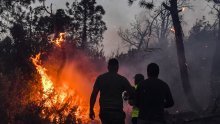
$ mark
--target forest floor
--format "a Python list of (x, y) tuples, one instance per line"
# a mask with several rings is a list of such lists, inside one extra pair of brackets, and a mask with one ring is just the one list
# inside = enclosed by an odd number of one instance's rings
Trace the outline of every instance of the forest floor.
[(220, 110), (219, 112), (211, 113), (206, 112), (202, 112), (198, 114), (196, 114), (192, 112), (187, 112), (174, 115), (171, 115), (168, 119), (167, 118), (168, 122), (167, 124), (220, 124)]

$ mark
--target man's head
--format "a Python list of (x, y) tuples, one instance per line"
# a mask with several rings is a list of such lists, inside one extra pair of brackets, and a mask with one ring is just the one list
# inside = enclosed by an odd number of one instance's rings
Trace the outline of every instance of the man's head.
[(141, 82), (144, 80), (144, 76), (141, 74), (136, 74), (134, 78), (135, 80), (135, 85), (139, 85), (137, 84)]
[(159, 74), (159, 66), (155, 63), (150, 63), (147, 68), (147, 73), (149, 78), (150, 77), (157, 78)]
[(109, 72), (112, 72), (117, 73), (119, 68), (119, 63), (117, 59), (113, 58), (109, 60), (108, 63), (108, 68)]

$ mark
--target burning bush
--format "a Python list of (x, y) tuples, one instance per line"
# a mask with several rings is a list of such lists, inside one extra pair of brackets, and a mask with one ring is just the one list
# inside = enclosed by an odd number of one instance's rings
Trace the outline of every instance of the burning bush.
[(2, 113), (0, 115), (1, 119), (0, 123), (47, 123), (62, 123), (69, 124), (67, 123), (79, 124), (83, 123), (84, 124), (89, 123), (88, 115), (89, 109), (89, 99), (94, 80), (98, 73), (100, 73), (103, 69), (104, 59), (100, 59), (100, 56), (95, 59), (88, 54), (77, 48), (74, 44), (74, 42), (65, 42), (65, 34), (60, 34), (60, 37), (51, 41), (54, 46), (49, 49), (40, 52), (27, 60), (28, 64), (24, 65), (30, 70), (28, 71), (23, 71), (19, 66), (13, 70), (10, 74), (6, 74), (0, 73), (0, 84), (1, 100), (0, 109)]
[(95, 67), (101, 63), (94, 64), (88, 56), (80, 50), (70, 50), (65, 47), (64, 38), (63, 34), (60, 34), (60, 37), (52, 41), (57, 45), (50, 53), (46, 55), (47, 57), (42, 62), (42, 55), (45, 54), (40, 53), (35, 56), (31, 57), (31, 61), (32, 61), (40, 77), (41, 85), (42, 92), (39, 93), (41, 97), (30, 106), (30, 108), (37, 108), (36, 111), (31, 111), (32, 113), (28, 115), (38, 115), (44, 120), (48, 120), (55, 123), (78, 123), (76, 124), (84, 123), (88, 123), (89, 97), (91, 91), (92, 83), (100, 70)]

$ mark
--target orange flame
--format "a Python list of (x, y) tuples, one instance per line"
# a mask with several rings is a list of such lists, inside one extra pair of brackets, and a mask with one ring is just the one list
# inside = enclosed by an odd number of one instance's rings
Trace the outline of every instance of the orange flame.
[(48, 96), (48, 94), (52, 93), (53, 89), (54, 89), (53, 84), (53, 83), (49, 78), (49, 77), (46, 73), (47, 70), (40, 65), (41, 64), (40, 59), (40, 55), (41, 55), (40, 53), (38, 54), (34, 57), (31, 57), (31, 59), (36, 68), (38, 72), (41, 76), (42, 85), (44, 94), (44, 97), (47, 98)]
[[(54, 107), (58, 110), (62, 109), (64, 106), (68, 106), (64, 112), (62, 113), (63, 115), (62, 116), (66, 117), (72, 112), (73, 108), (76, 108), (74, 114), (77, 117), (75, 118), (81, 119), (82, 122), (88, 122), (88, 120), (89, 120), (87, 116), (88, 114), (88, 107), (90, 106), (85, 106), (83, 103), (84, 101), (81, 95), (80, 97), (75, 90), (71, 88), (64, 84), (64, 85), (57, 87), (54, 83), (50, 77), (47, 73), (47, 69), (44, 67), (43, 66), (40, 59), (41, 53), (40, 53), (35, 56), (36, 57), (31, 57), (32, 62), (34, 65), (38, 73), (40, 74), (41, 78), (42, 87), (43, 91), (43, 95), (42, 100), (45, 100), (44, 105), (47, 109), (43, 110), (42, 111), (41, 116), (44, 118), (48, 117), (48, 113), (47, 110), (50, 109), (54, 109)], [(59, 47), (61, 47), (61, 43), (64, 42), (65, 33), (60, 33), (59, 35), (60, 37), (55, 39), (50, 41)], [(57, 123), (59, 119), (60, 120), (59, 114), (55, 113), (52, 113), (49, 117), (51, 121), (58, 120), (56, 121)]]
[[(47, 74), (46, 71), (48, 70), (41, 65), (40, 56), (41, 54), (40, 53), (35, 56), (36, 57), (31, 57), (31, 59), (36, 68), (36, 69), (40, 75), (41, 77), (42, 86), (43, 90), (43, 99), (46, 99), (50, 97), (48, 96), (55, 92), (54, 84), (50, 78)], [(45, 102), (44, 106), (46, 107), (50, 107), (54, 104), (59, 103), (57, 104), (61, 104), (66, 101), (64, 100), (67, 98), (68, 94), (62, 90), (56, 90), (57, 95), (56, 93), (53, 97), (52, 100), (49, 100)], [(66, 90), (65, 88), (62, 89)]]
[(53, 38), (49, 37), (49, 40), (56, 45), (56, 46), (61, 47), (61, 44), (64, 42), (65, 38), (65, 33), (59, 33), (59, 37), (54, 39), (54, 35), (53, 34)]

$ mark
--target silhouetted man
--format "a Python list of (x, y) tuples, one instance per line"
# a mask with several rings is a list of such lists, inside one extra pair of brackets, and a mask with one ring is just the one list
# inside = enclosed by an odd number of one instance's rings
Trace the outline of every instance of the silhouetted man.
[[(139, 115), (139, 108), (138, 107), (134, 105), (132, 109), (131, 115), (132, 119), (132, 124), (137, 124), (137, 120)], [(141, 74), (136, 74), (134, 78), (134, 82), (135, 84), (134, 89), (136, 90), (139, 84), (143, 81), (144, 81), (144, 76)]]
[(94, 85), (90, 100), (90, 118), (92, 119), (96, 118), (93, 110), (97, 95), (100, 90), (100, 101), (99, 99), (100, 107), (100, 112), (99, 114), (102, 124), (124, 124), (125, 122), (125, 114), (123, 110), (123, 105), (122, 94), (125, 90), (130, 96), (134, 95), (134, 92), (130, 84), (126, 78), (118, 74), (119, 64), (117, 59), (110, 59), (108, 63), (108, 72), (98, 76)]
[(173, 106), (174, 104), (174, 102), (168, 85), (163, 81), (159, 79), (158, 80), (159, 71), (159, 67), (157, 64), (153, 63), (152, 63), (148, 65), (147, 69), (148, 79), (145, 80), (139, 84), (136, 93), (136, 104), (139, 109), (139, 111), (138, 124), (163, 124), (165, 123), (164, 114), (164, 108), (168, 108)]

